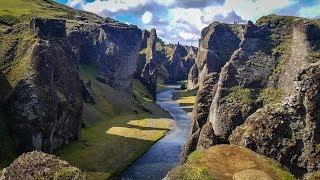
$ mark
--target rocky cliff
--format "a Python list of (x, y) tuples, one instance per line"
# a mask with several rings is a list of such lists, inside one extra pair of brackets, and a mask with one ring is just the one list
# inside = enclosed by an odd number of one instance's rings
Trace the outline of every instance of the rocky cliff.
[[(132, 83), (138, 60), (138, 54), (141, 43), (141, 30), (134, 26), (123, 24), (110, 19), (104, 19), (90, 13), (74, 10), (50, 1), (35, 0), (26, 3), (35, 7), (49, 7), (45, 14), (40, 8), (35, 10), (34, 14), (26, 16), (13, 16), (18, 20), (11, 23), (1, 21), (0, 28), (0, 50), (1, 90), (0, 94), (1, 116), (1, 123), (10, 129), (10, 136), (13, 140), (18, 154), (34, 150), (41, 150), (47, 152), (52, 152), (63, 145), (78, 139), (83, 115), (83, 100), (94, 104), (95, 95), (91, 89), (90, 82), (84, 82), (80, 75), (80, 67), (86, 66), (90, 68), (97, 79), (117, 89), (132, 93)], [(10, 14), (10, 7), (3, 5)]]
[(146, 86), (155, 99), (156, 93), (157, 84), (163, 84), (168, 82), (173, 83), (179, 81), (186, 80), (190, 69), (194, 66), (197, 53), (197, 48), (190, 46), (183, 46), (179, 44), (176, 45), (172, 44), (165, 44), (158, 36), (157, 38), (156, 30), (152, 29), (151, 31), (143, 30), (142, 35), (142, 41), (140, 49), (139, 56), (138, 67), (135, 76), (141, 80)]
[(315, 127), (320, 118), (316, 116), (319, 112), (317, 96), (318, 65), (313, 63), (320, 61), (319, 50), (319, 25), (317, 21), (293, 17), (270, 15), (259, 19), (256, 24), (249, 22), (245, 25), (213, 23), (202, 31), (197, 62), (199, 72), (198, 79), (199, 90), (194, 108), (193, 131), (185, 148), (183, 160), (185, 160), (187, 154), (196, 149), (207, 148), (216, 144), (227, 143), (242, 145), (276, 160), (290, 170), (294, 175), (301, 176), (307, 172), (317, 170), (318, 158), (317, 148), (319, 136)]

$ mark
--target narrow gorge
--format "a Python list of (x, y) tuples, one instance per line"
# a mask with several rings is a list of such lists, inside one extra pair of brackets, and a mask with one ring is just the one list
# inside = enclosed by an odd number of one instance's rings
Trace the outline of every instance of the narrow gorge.
[(52, 0), (2, 0), (0, 4), (0, 168), (0, 180), (32, 179), (121, 179), (125, 180), (156, 179), (234, 179), (238, 180), (253, 179), (320, 179), (320, 132), (319, 128), (320, 114), (320, 20), (273, 14), (261, 17), (256, 21), (225, 23), (214, 21), (202, 30), (198, 46), (169, 43), (160, 38), (164, 29), (146, 30), (134, 25), (69, 7)]

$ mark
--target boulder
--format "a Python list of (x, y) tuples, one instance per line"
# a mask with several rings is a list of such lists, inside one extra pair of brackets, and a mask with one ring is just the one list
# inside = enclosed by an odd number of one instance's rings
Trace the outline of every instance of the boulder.
[(69, 164), (68, 162), (64, 161), (57, 157), (53, 155), (46, 154), (42, 152), (38, 151), (32, 151), (34, 152), (25, 153), (20, 156), (8, 167), (2, 170), (0, 177), (1, 180), (14, 180), (23, 179), (27, 180), (42, 179), (47, 179), (64, 180), (68, 179), (77, 180), (86, 180), (85, 175), (81, 171), (81, 170)]

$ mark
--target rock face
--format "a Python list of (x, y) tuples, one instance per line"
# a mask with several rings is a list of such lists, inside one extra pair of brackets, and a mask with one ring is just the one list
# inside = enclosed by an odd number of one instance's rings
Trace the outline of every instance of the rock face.
[(250, 150), (243, 147), (231, 145), (218, 145), (210, 148), (206, 150), (199, 150), (194, 152), (189, 156), (188, 161), (184, 164), (174, 169), (169, 172), (165, 179), (167, 180), (182, 179), (193, 179), (197, 180), (208, 179), (228, 179), (245, 180), (264, 179), (268, 180), (275, 179), (294, 179), (293, 175), (286, 171), (277, 163), (263, 156), (257, 154)]
[(222, 68), (218, 82), (217, 89), (214, 95), (210, 109), (210, 112), (208, 120), (212, 123), (213, 129), (215, 133), (223, 142), (227, 142), (228, 137), (231, 133), (233, 129), (239, 125), (241, 125), (248, 116), (255, 108), (255, 104), (250, 101), (250, 94), (246, 97), (247, 88), (250, 88), (250, 92), (259, 90), (266, 86), (268, 80), (266, 77), (270, 76), (275, 65), (275, 59), (269, 53), (271, 50), (269, 45), (268, 32), (266, 32), (264, 28), (260, 28), (249, 22), (243, 30), (243, 37), (238, 50), (233, 53), (228, 63)]
[[(174, 47), (172, 55), (169, 60), (169, 63), (167, 67), (170, 77), (170, 81), (174, 82), (177, 81), (185, 80), (187, 79), (188, 69), (190, 70), (191, 66), (194, 64), (194, 59), (188, 59), (188, 53), (187, 49), (181, 45), (179, 44), (178, 44)], [(187, 59), (183, 59), (183, 57), (186, 57)]]
[[(82, 112), (81, 92), (80, 94), (81, 83), (76, 64), (76, 59), (67, 41), (58, 37), (53, 37), (51, 33), (51, 38), (46, 41), (38, 38), (30, 50), (30, 70), (27, 76), (20, 81), (12, 91), (5, 104), (5, 111), (12, 120), (8, 124), (11, 130), (17, 146), (18, 153), (34, 150), (43, 150), (47, 152), (51, 152), (55, 149), (74, 140), (78, 139), (80, 131), (80, 124)], [(45, 21), (46, 25), (49, 26), (51, 21)], [(35, 21), (41, 24), (39, 19)], [(55, 20), (53, 24), (56, 25)]]
[[(86, 66), (94, 70), (96, 74), (114, 87), (124, 90), (128, 93), (132, 92), (132, 85), (133, 75), (136, 69), (138, 60), (138, 54), (141, 42), (141, 30), (136, 27), (123, 24), (109, 19), (92, 21), (71, 21), (66, 25), (66, 20), (44, 19), (39, 18), (31, 20), (28, 30), (23, 23), (16, 26), (24, 26), (16, 29), (6, 34), (0, 34), (4, 39), (23, 35), (29, 38), (8, 41), (12, 44), (12, 48), (3, 47), (4, 52), (0, 59), (1, 66), (4, 73), (1, 77), (1, 82), (7, 82), (0, 94), (4, 98), (0, 100), (1, 108), (3, 108), (7, 119), (5, 123), (9, 128), (14, 141), (18, 154), (34, 150), (41, 150), (45, 152), (52, 152), (56, 149), (79, 138), (82, 119), (83, 100), (94, 105), (95, 96), (90, 89), (90, 82), (84, 82), (80, 77), (79, 66)], [(19, 54), (16, 56), (9, 56), (5, 54)]]
[[(189, 139), (185, 147), (182, 158), (182, 162), (186, 160), (188, 154), (195, 150), (197, 146), (202, 127), (208, 122), (207, 120), (214, 93), (221, 69), (224, 64), (229, 61), (233, 52), (237, 49), (240, 42), (237, 32), (240, 31), (236, 26), (217, 23), (213, 23), (202, 31), (201, 36), (198, 55), (196, 65), (197, 63), (197, 67), (193, 66), (193, 68), (197, 68), (198, 73), (193, 73), (198, 75), (197, 79), (199, 88), (193, 111), (193, 128)], [(210, 126), (205, 130), (211, 131)], [(209, 134), (211, 133), (202, 132), (202, 134)], [(202, 136), (203, 139), (207, 137)]]
[[(156, 30), (154, 29), (153, 28), (148, 36), (146, 48), (147, 48), (146, 57), (146, 62), (142, 71), (141, 76), (142, 81), (146, 86), (147, 88), (154, 98), (155, 99), (156, 99), (157, 87), (157, 74), (158, 76), (157, 67), (158, 61), (156, 49), (157, 37)], [(145, 39), (146, 34), (141, 38)]]
[(285, 100), (280, 104), (265, 107), (257, 111), (248, 118), (245, 123), (237, 128), (230, 137), (230, 143), (245, 146), (257, 152), (277, 160), (282, 164), (289, 168), (289, 170), (298, 176), (301, 176), (307, 172), (318, 170), (320, 153), (318, 147), (320, 142), (319, 139), (320, 131), (319, 133), (320, 103), (320, 96), (319, 92), (320, 80), (320, 64), (319, 63), (310, 66), (301, 72), (295, 82), (296, 88), (297, 89), (294, 96)]
[(138, 59), (138, 54), (141, 42), (141, 30), (134, 26), (118, 23), (120, 22), (106, 21), (101, 24), (83, 24), (81, 23), (73, 25), (70, 29), (68, 34), (68, 38), (77, 57), (79, 63), (89, 65), (95, 68), (99, 72), (100, 76), (104, 77), (108, 83), (112, 83), (120, 88), (132, 92), (132, 77), (136, 70)]
[(0, 177), (1, 180), (11, 180), (24, 179), (28, 180), (39, 179), (62, 179), (84, 180), (86, 179), (83, 173), (77, 168), (71, 165), (67, 162), (62, 160), (57, 157), (50, 155), (37, 151), (26, 153), (22, 155), (18, 158), (8, 167), (2, 170)]
[(36, 19), (31, 20), (30, 24), (30, 28), (32, 32), (40, 38), (50, 38), (55, 37), (64, 38), (66, 35), (66, 22), (65, 20), (53, 19), (40, 19), (36, 18)]
[(206, 149), (216, 144), (231, 143), (244, 146), (278, 161), (296, 175), (300, 177), (307, 172), (317, 170), (319, 162), (317, 147), (319, 143), (317, 139), (320, 137), (315, 128), (319, 119), (318, 115), (319, 111), (317, 99), (318, 92), (314, 89), (318, 89), (318, 64), (311, 64), (320, 61), (320, 48), (319, 27), (315, 21), (291, 17), (285, 17), (270, 15), (259, 19), (256, 25), (249, 21), (246, 25), (235, 25), (215, 23), (204, 29), (202, 33), (197, 61), (198, 69), (198, 83), (199, 89), (194, 109), (193, 129), (184, 151), (182, 162), (186, 160), (187, 155), (197, 149)]

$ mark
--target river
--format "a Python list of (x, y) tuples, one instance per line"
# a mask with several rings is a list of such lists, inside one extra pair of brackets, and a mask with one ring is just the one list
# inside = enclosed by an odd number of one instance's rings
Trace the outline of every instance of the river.
[(120, 177), (120, 179), (125, 180), (159, 180), (165, 177), (168, 172), (179, 164), (181, 154), (183, 147), (187, 140), (191, 127), (191, 117), (181, 108), (179, 104), (172, 100), (174, 90), (175, 91), (180, 91), (179, 85), (173, 85), (171, 86), (167, 86), (168, 89), (164, 91), (157, 94), (157, 104), (162, 108), (169, 112), (175, 122), (173, 130), (171, 131), (164, 137), (157, 142), (142, 156), (138, 159), (125, 170)]

